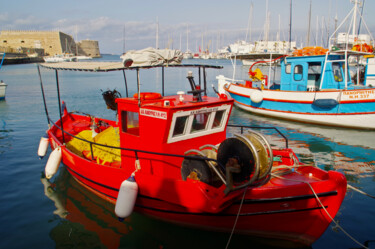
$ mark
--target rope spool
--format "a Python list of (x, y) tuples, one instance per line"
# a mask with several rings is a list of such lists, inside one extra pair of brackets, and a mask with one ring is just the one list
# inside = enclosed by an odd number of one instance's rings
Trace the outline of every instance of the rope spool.
[[(198, 180), (212, 186), (217, 187), (221, 186), (223, 182), (218, 174), (215, 170), (216, 164), (211, 161), (200, 160), (196, 160), (188, 158), (185, 158), (182, 163), (181, 170), (181, 175), (183, 180), (187, 180), (187, 178), (194, 180)], [(204, 149), (202, 150), (190, 150), (184, 153), (187, 156), (191, 156), (199, 158), (209, 158), (216, 159), (217, 155), (217, 152), (211, 149)]]
[(272, 149), (266, 138), (262, 135), (252, 131), (250, 131), (244, 135), (236, 134), (234, 138), (229, 138), (223, 141), (219, 146), (217, 159), (222, 167), (223, 172), (227, 172), (229, 167), (235, 167), (239, 168), (239, 171), (234, 171), (230, 180), (233, 180), (234, 185), (241, 185), (245, 186), (262, 184), (268, 180), (273, 162), (273, 156)]

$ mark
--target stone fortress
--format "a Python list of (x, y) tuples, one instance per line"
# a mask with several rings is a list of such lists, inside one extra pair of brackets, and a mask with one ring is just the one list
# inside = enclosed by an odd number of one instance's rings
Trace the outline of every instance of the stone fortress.
[(92, 40), (84, 40), (77, 42), (75, 42), (72, 36), (59, 31), (27, 31), (3, 30), (0, 34), (0, 53), (26, 54), (28, 56), (35, 56), (37, 57), (68, 54), (89, 56), (94, 58), (101, 57), (99, 47), (98, 41)]

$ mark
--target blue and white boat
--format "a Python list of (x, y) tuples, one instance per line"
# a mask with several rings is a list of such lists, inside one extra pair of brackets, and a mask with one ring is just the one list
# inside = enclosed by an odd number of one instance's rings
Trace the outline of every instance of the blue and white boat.
[[(223, 76), (218, 76), (220, 92), (225, 92), (233, 98), (236, 106), (253, 113), (279, 118), (325, 125), (369, 129), (375, 129), (375, 61), (371, 52), (367, 51), (358, 51), (347, 46), (341, 49), (330, 43), (330, 50), (317, 49), (321, 52), (316, 55), (304, 54), (297, 56), (281, 57), (281, 73), (280, 82), (276, 83), (268, 81), (273, 75), (263, 75), (258, 67), (253, 73), (251, 66), (249, 72), (251, 81), (244, 81), (240, 82), (228, 79)], [(354, 68), (349, 66), (349, 59), (353, 58), (368, 57), (364, 68), (352, 70)], [(366, 44), (366, 48), (373, 45)], [(357, 11), (357, 3), (354, 10)], [(353, 32), (353, 36), (358, 35)]]

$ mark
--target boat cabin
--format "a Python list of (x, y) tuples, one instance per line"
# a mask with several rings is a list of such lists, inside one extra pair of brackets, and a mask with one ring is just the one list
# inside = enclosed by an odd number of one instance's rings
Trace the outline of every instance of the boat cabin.
[[(233, 101), (228, 99), (224, 96), (220, 98), (214, 97), (202, 96), (200, 100), (195, 98), (194, 94), (185, 94), (181, 92), (177, 95), (164, 97), (158, 93), (147, 93), (135, 94), (132, 98), (117, 98), (120, 136), (120, 144), (122, 148), (128, 148), (159, 153), (168, 151), (168, 154), (184, 155), (185, 152), (192, 149), (196, 149), (208, 143), (215, 145), (223, 141), (226, 137), (226, 128), (232, 107)], [(183, 158), (159, 155), (161, 156), (139, 153), (140, 163), (143, 171), (148, 170), (150, 174), (159, 174), (164, 176), (176, 177), (181, 175), (180, 167)], [(134, 152), (126, 150), (122, 150), (122, 165), (124, 166), (134, 162), (135, 158)], [(165, 167), (166, 160), (171, 165), (170, 169)], [(160, 171), (156, 170), (160, 162)], [(160, 160), (154, 160), (157, 156)], [(167, 170), (169, 172), (161, 172)]]
[(371, 58), (367, 58), (366, 63), (367, 61), (364, 75), (364, 85), (369, 86), (375, 86), (375, 58), (373, 57)]
[(345, 87), (349, 88), (352, 83), (349, 70), (347, 78), (348, 84), (345, 84), (345, 64), (344, 55), (329, 55), (326, 61), (326, 55), (316, 55), (313, 56), (286, 57), (282, 59), (281, 66), (281, 77), (280, 90), (289, 91), (316, 91), (328, 89), (345, 89)]

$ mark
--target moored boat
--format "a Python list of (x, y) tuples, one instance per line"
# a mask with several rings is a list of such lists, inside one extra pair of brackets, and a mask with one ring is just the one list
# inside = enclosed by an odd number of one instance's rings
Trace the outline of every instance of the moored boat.
[(350, 78), (348, 71), (345, 78), (344, 54), (332, 53), (333, 54), (295, 57), (286, 57), (281, 59), (281, 75), (280, 84), (275, 83), (271, 84), (267, 75), (263, 75), (259, 69), (257, 72), (250, 69), (249, 73), (253, 80), (242, 83), (238, 83), (222, 76), (218, 77), (220, 91), (225, 91), (232, 97), (239, 108), (258, 114), (308, 123), (313, 123), (325, 125), (367, 129), (375, 129), (375, 89), (370, 78), (375, 73), (367, 70), (374, 67), (370, 64), (373, 59), (367, 60), (370, 62), (366, 68), (363, 84), (355, 84)]
[[(274, 82), (272, 74), (264, 75), (258, 68), (253, 71), (254, 63), (249, 70), (250, 80), (242, 83), (227, 79), (223, 76), (218, 77), (219, 81), (219, 92), (227, 92), (234, 100), (237, 107), (258, 114), (308, 123), (313, 123), (332, 126), (367, 129), (375, 129), (375, 85), (374, 81), (375, 69), (372, 51), (373, 41), (372, 45), (368, 44), (357, 45), (352, 48), (339, 48), (331, 44), (329, 50), (319, 47), (312, 47), (296, 50), (292, 56), (280, 57), (281, 65), (281, 76), (279, 82)], [(368, 57), (365, 69), (355, 68), (353, 78), (349, 66), (349, 58)], [(354, 13), (357, 12), (357, 2), (355, 2)], [(333, 40), (335, 34), (330, 38)]]
[(5, 99), (6, 93), (7, 84), (5, 83), (1, 80), (0, 83), (0, 100), (1, 100)]
[(46, 63), (68, 62), (73, 61), (77, 61), (77, 57), (71, 54), (60, 54), (62, 55), (47, 56), (43, 57), (43, 58)]
[[(286, 145), (282, 148), (273, 147), (265, 136), (247, 127), (237, 126), (238, 132), (232, 137), (227, 137), (228, 122), (234, 101), (221, 94), (213, 97), (206, 94), (206, 69), (221, 67), (204, 65), (177, 65), (172, 63), (150, 66), (131, 66), (132, 62), (126, 59), (126, 65), (110, 63), (78, 65), (73, 63), (45, 64), (41, 66), (55, 70), (94, 71), (98, 72), (131, 70), (136, 71), (138, 92), (130, 97), (120, 97), (116, 92), (108, 91), (103, 95), (109, 108), (117, 112), (118, 120), (110, 120), (69, 111), (64, 104), (60, 109), (60, 120), (52, 122), (45, 107), (46, 113), (51, 126), (47, 132), (50, 144), (55, 153), (51, 154), (46, 167), (46, 175), (49, 179), (56, 173), (60, 158), (71, 175), (83, 186), (104, 199), (117, 205), (114, 212), (123, 219), (134, 211), (176, 224), (204, 229), (245, 234), (256, 236), (286, 240), (309, 245), (321, 236), (337, 213), (346, 193), (346, 179), (341, 173), (323, 170), (313, 166), (302, 164), (292, 150)], [(188, 73), (187, 79), (191, 89), (187, 94), (181, 91), (171, 96), (153, 92), (140, 92), (139, 74), (141, 70), (160, 67), (163, 71), (165, 66), (172, 68), (198, 68), (199, 72), (203, 71), (203, 82), (195, 83), (192, 73)], [(61, 105), (60, 95), (58, 91), (58, 104)]]
[[(4, 100), (6, 95), (6, 92), (7, 84), (2, 81), (4, 80), (0, 80), (0, 100)], [(2, 59), (0, 63), (0, 70), (2, 66), (4, 61), (5, 55), (5, 53), (2, 53)]]

